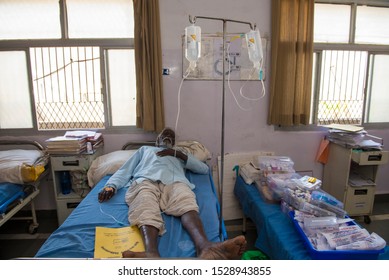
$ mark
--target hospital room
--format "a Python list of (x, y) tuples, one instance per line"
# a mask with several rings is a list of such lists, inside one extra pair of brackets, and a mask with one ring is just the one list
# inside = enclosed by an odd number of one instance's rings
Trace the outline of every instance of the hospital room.
[(132, 258), (269, 260), (389, 260), (389, 124), (388, 98), (389, 44), (389, 2), (384, 0), (195, 0), (0, 0), (0, 259), (83, 259)]

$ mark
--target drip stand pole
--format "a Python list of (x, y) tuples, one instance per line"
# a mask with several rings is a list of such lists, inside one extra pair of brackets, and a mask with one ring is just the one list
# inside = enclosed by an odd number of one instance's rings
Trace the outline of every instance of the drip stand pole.
[(223, 195), (224, 173), (224, 158), (225, 152), (224, 154), (225, 120), (225, 79), (226, 73), (225, 69), (226, 35), (226, 28), (227, 22), (232, 22), (237, 23), (246, 24), (250, 26), (251, 30), (254, 30), (256, 26), (251, 24), (250, 22), (240, 21), (230, 19), (209, 17), (201, 16), (195, 16), (192, 18), (189, 14), (189, 22), (195, 25), (196, 19), (203, 19), (214, 20), (223, 22), (223, 41), (222, 50), (223, 48), (222, 57), (222, 74), (223, 72), (222, 79), (222, 109), (221, 111), (222, 115), (221, 140), (221, 161), (219, 183), (220, 188), (219, 189), (220, 208), (219, 215), (220, 224), (219, 231), (221, 239), (223, 240), (223, 232), (222, 228), (223, 214)]

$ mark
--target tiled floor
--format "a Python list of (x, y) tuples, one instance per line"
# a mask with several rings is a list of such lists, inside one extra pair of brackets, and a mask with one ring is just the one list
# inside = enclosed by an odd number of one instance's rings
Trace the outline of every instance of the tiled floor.
[[(28, 225), (26, 221), (14, 220), (9, 221), (0, 228), (0, 259), (26, 258), (33, 257), (40, 247), (48, 237), (57, 227), (57, 219), (55, 211), (37, 211), (39, 225), (38, 232), (32, 235), (27, 233)], [(355, 217), (357, 222), (371, 233), (374, 232), (386, 240), (389, 246), (389, 195), (381, 195), (376, 197), (372, 216), (370, 216), (371, 220), (370, 224), (365, 224), (363, 217)], [(257, 235), (255, 227), (250, 221), (248, 221), (245, 235), (248, 242), (247, 250), (256, 250), (254, 245)], [(242, 234), (241, 220), (226, 221), (227, 234), (229, 238)]]

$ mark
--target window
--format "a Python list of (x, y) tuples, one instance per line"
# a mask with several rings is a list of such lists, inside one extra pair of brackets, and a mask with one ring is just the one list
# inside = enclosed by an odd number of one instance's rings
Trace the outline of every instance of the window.
[(389, 113), (385, 106), (389, 100), (387, 93), (389, 86), (389, 82), (385, 74), (389, 68), (389, 27), (389, 6), (387, 1), (370, 1), (376, 6), (366, 6), (367, 1), (316, 1), (315, 8), (314, 40), (315, 46), (312, 97), (311, 123), (320, 125), (333, 123), (354, 124), (358, 125), (375, 124), (382, 125), (389, 122)]
[(136, 118), (136, 84), (133, 41), (134, 31), (133, 8), (132, 0), (28, 0), (0, 1), (0, 129), (4, 131), (10, 129), (29, 129), (39, 131), (78, 129), (111, 129), (135, 126)]

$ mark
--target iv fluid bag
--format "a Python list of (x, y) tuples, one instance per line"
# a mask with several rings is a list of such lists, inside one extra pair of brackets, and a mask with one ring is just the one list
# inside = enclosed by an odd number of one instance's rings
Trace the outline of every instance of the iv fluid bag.
[(200, 58), (201, 52), (201, 28), (198, 26), (192, 25), (185, 28), (185, 37), (186, 41), (185, 46), (185, 55), (188, 60), (192, 63), (195, 63)]
[(261, 67), (261, 63), (263, 56), (262, 45), (259, 30), (252, 30), (246, 34), (245, 33), (248, 50), (249, 58), (251, 62), (253, 62), (255, 68), (259, 69)]

